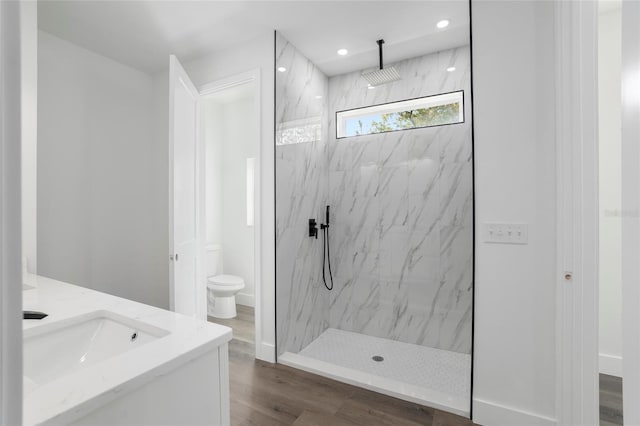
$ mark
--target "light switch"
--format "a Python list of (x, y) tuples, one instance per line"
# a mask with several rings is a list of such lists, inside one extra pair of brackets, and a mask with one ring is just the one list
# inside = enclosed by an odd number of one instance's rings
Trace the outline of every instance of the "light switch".
[(484, 223), (484, 229), (485, 235), (483, 240), (487, 243), (512, 244), (528, 244), (528, 224), (515, 224), (493, 223)]

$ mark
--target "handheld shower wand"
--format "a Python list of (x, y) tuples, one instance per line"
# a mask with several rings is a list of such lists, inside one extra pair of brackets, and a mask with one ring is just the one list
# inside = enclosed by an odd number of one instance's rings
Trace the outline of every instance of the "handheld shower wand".
[[(331, 268), (330, 255), (329, 233), (330, 213), (330, 206), (326, 205), (325, 223), (320, 225), (320, 227), (323, 232), (323, 270), (322, 274), (323, 282), (326, 288), (330, 291), (333, 289), (333, 280)], [(328, 268), (330, 281), (331, 285), (329, 286), (326, 279), (325, 265), (328, 264)]]

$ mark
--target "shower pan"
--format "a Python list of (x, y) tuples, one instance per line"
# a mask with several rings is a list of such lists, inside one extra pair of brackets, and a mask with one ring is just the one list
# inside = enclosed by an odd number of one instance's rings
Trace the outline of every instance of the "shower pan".
[[(277, 31), (275, 37), (275, 66), (285, 68), (287, 72), (276, 72), (276, 156), (276, 313), (278, 362), (409, 401), (469, 416), (471, 401), (473, 302), (473, 180), (470, 49), (468, 38), (441, 48), (436, 39), (428, 51), (389, 64), (401, 77), (373, 89), (365, 77), (379, 67), (361, 69), (356, 62), (350, 71), (335, 75), (326, 73)], [(355, 118), (359, 107), (374, 112), (345, 126), (356, 126), (338, 137), (339, 113), (345, 111)], [(406, 111), (405, 105), (421, 105)], [(387, 40), (388, 53), (394, 44)], [(421, 98), (426, 102), (405, 102)]]

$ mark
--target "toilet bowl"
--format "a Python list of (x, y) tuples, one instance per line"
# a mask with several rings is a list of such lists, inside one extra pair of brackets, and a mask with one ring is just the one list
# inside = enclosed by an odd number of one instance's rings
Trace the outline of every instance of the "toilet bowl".
[(209, 315), (215, 318), (226, 319), (230, 319), (237, 316), (235, 295), (245, 287), (244, 280), (240, 277), (232, 275), (216, 275), (208, 278), (207, 287), (213, 297), (209, 304)]
[(222, 319), (229, 319), (236, 317), (236, 304), (235, 295), (245, 287), (243, 278), (236, 276), (223, 273), (222, 250), (222, 246), (218, 244), (208, 244), (206, 248), (207, 255), (206, 262), (208, 305), (207, 311), (209, 316)]

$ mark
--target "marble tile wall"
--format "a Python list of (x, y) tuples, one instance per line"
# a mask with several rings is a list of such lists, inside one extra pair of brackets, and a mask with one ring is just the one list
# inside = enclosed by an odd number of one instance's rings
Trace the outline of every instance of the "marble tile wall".
[[(277, 333), (278, 353), (299, 351), (329, 327), (469, 354), (471, 348), (472, 268), (472, 201), (470, 59), (467, 46), (393, 64), (404, 79), (369, 91), (359, 72), (328, 78), (281, 36), (276, 35), (276, 67), (283, 66), (288, 70), (276, 75), (276, 193)], [(465, 123), (337, 140), (335, 136), (335, 111), (448, 92), (465, 90)], [(335, 288), (329, 293), (322, 284), (322, 240), (308, 239), (306, 232), (308, 218), (322, 219), (326, 203), (332, 206), (331, 246)], [(450, 66), (456, 66), (454, 73), (445, 71)]]
[(276, 296), (277, 348), (279, 355), (286, 351), (298, 352), (324, 331), (328, 327), (329, 295), (322, 282), (322, 241), (309, 238), (307, 234), (308, 218), (322, 218), (327, 197), (327, 178), (326, 149), (328, 130), (328, 78), (281, 35), (276, 34), (276, 67), (286, 67), (286, 72), (276, 72), (276, 269)]
[[(361, 71), (329, 78), (329, 133), (327, 155), (328, 200), (332, 208), (331, 245), (335, 287), (329, 294), (329, 327), (464, 353), (471, 353), (473, 235), (472, 230), (472, 152), (470, 86), (470, 51), (466, 46), (391, 64), (400, 72), (402, 80), (369, 90)], [(464, 89), (465, 123), (341, 139), (335, 137), (335, 112), (360, 107), (449, 92)], [(446, 71), (451, 65), (457, 69), (452, 72)]]

